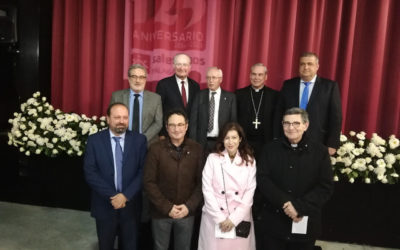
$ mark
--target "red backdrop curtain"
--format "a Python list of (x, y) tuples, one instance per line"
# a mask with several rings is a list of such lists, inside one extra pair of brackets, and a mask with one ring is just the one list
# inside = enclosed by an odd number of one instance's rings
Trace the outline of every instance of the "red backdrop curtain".
[[(297, 75), (298, 69), (298, 56), (305, 51), (314, 51), (319, 55), (320, 61), (319, 75), (338, 81), (341, 93), (343, 109), (343, 131), (356, 130), (363, 130), (369, 133), (377, 132), (381, 135), (399, 134), (400, 124), (400, 23), (398, 13), (400, 13), (400, 1), (392, 0), (292, 0), (288, 1), (272, 0), (207, 0), (208, 4), (213, 3), (213, 58), (209, 66), (218, 66), (224, 71), (223, 88), (231, 91), (249, 84), (249, 67), (256, 62), (264, 62), (269, 70), (267, 85), (275, 89), (279, 90), (284, 80)], [(125, 0), (54, 0), (52, 50), (52, 102), (54, 106), (68, 112), (84, 113), (88, 115), (100, 115), (104, 114), (112, 92), (118, 89), (127, 88), (128, 84), (124, 77), (124, 40), (126, 4)], [(163, 1), (159, 0), (148, 0), (144, 12), (152, 16)], [(172, 6), (176, 6), (187, 0), (171, 0)], [(154, 91), (155, 82), (149, 82), (147, 88)]]

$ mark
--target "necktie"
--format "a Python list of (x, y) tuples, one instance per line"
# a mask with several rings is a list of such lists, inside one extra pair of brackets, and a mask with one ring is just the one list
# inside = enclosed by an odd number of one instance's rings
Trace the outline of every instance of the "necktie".
[(181, 91), (182, 99), (184, 106), (185, 108), (187, 104), (187, 102), (186, 91), (184, 85), (185, 82), (183, 81), (181, 81)]
[(122, 190), (122, 167), (123, 155), (122, 148), (120, 144), (120, 141), (121, 137), (112, 137), (114, 140), (116, 144), (115, 145), (115, 154), (116, 172), (117, 179), (116, 182), (116, 188), (118, 192), (121, 192)]
[(132, 126), (132, 130), (136, 132), (139, 132), (139, 118), (140, 120), (139, 111), (139, 98), (140, 94), (134, 94), (135, 98), (134, 97), (133, 111)]
[(303, 91), (300, 103), (300, 108), (306, 110), (308, 102), (309, 90), (309, 86), (310, 82), (304, 82), (305, 87)]
[(213, 130), (214, 120), (215, 104), (215, 97), (216, 92), (214, 91), (215, 92), (211, 92), (211, 98), (209, 104), (209, 115), (208, 126), (208, 130), (206, 131), (211, 132)]

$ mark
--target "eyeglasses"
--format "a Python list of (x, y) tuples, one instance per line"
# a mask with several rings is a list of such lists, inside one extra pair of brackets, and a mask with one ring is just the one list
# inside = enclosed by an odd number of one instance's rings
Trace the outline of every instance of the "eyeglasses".
[(144, 75), (139, 76), (135, 75), (130, 75), (129, 77), (134, 80), (144, 80), (148, 77)]
[(221, 78), (222, 77), (211, 76), (207, 76), (206, 79), (209, 80), (216, 80)]
[(186, 124), (187, 123), (182, 123), (174, 124), (170, 123), (172, 124), (167, 124), (168, 127), (174, 129), (179, 128), (179, 129), (183, 128)]
[(297, 122), (292, 122), (292, 123), (287, 121), (283, 121), (282, 124), (284, 128), (289, 128), (291, 126), (296, 129), (300, 127), (299, 126), (302, 124), (300, 122), (296, 121)]

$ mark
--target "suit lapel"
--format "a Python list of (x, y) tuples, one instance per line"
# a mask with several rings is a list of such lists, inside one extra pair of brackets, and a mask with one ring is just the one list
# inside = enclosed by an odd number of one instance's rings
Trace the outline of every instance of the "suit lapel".
[(125, 135), (124, 146), (123, 158), (123, 162), (122, 166), (124, 167), (125, 163), (126, 164), (128, 156), (130, 155), (132, 158), (132, 154), (134, 154), (134, 151), (132, 149), (132, 145), (133, 141), (132, 139), (133, 133), (130, 133), (128, 130)]
[[(172, 96), (174, 96), (178, 97), (180, 100), (180, 104), (181, 102), (182, 107), (184, 107), (182, 99), (182, 96), (179, 88), (178, 85), (175, 74), (173, 77), (172, 75), (173, 79), (173, 83), (174, 83), (172, 87), (172, 91), (176, 93)], [(181, 85), (179, 81), (179, 86)]]
[[(225, 91), (221, 89), (220, 101), (219, 105), (218, 122), (220, 124), (221, 124), (221, 120), (224, 113), (229, 111), (225, 110), (227, 109), (227, 97)], [(218, 126), (222, 127), (220, 125)]]
[(320, 78), (317, 76), (316, 80), (314, 84), (314, 86), (311, 93), (307, 106), (308, 107), (310, 106), (319, 95), (320, 89), (321, 89), (321, 85)]
[(143, 95), (143, 99), (142, 116), (142, 132), (147, 130), (147, 127), (149, 126), (149, 122), (146, 118), (148, 117), (145, 114), (149, 113), (150, 111), (151, 100), (149, 98), (149, 94), (147, 90), (144, 90)]
[(106, 131), (105, 129), (102, 138), (101, 136), (102, 144), (104, 145), (107, 158), (107, 159), (111, 165), (112, 166), (114, 166), (114, 159), (112, 151), (112, 146), (110, 137), (110, 133), (108, 129)]

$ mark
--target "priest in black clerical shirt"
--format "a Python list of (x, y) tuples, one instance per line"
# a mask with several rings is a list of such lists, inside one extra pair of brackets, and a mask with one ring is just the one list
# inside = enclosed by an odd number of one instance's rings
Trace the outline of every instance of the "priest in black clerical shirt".
[(278, 92), (264, 85), (267, 78), (267, 67), (261, 63), (256, 63), (251, 68), (250, 79), (251, 85), (240, 89), (236, 90), (238, 122), (243, 128), (249, 143), (253, 148), (256, 158), (258, 157), (263, 145), (267, 142), (272, 139), (273, 115), (273, 110), (274, 112)]
[[(267, 67), (261, 63), (256, 63), (251, 68), (250, 79), (251, 85), (237, 90), (236, 92), (237, 106), (237, 115), (239, 123), (243, 128), (249, 143), (253, 148), (256, 159), (258, 160), (264, 144), (273, 139), (273, 118), (278, 92), (264, 85), (267, 78)], [(262, 230), (262, 222), (261, 213), (263, 206), (263, 200), (258, 189), (256, 189), (252, 206), (257, 249), (265, 249), (263, 245), (262, 235), (258, 235)]]

